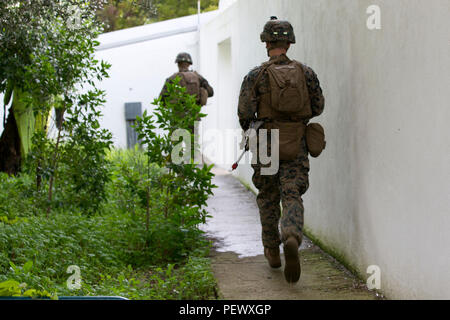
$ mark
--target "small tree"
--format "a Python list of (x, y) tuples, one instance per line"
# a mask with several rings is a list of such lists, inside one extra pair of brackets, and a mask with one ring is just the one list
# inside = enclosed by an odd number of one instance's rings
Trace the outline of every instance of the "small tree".
[[(191, 157), (187, 157), (189, 163), (178, 163), (172, 160), (173, 153), (179, 151), (192, 152), (190, 146), (194, 145), (194, 135), (189, 129), (194, 127), (194, 122), (206, 115), (201, 112), (201, 107), (196, 104), (196, 97), (188, 94), (185, 88), (178, 85), (180, 80), (177, 76), (173, 83), (167, 84), (167, 95), (162, 99), (155, 99), (153, 103), (156, 107), (153, 116), (144, 112), (143, 116), (138, 118), (135, 127), (142, 145), (144, 146), (147, 159), (148, 174), (145, 181), (146, 195), (146, 222), (148, 231), (152, 204), (151, 193), (151, 188), (156, 189), (163, 197), (163, 206), (162, 210), (165, 219), (169, 220), (182, 227), (191, 227), (205, 222), (207, 215), (205, 207), (206, 202), (214, 187), (212, 180), (211, 166), (203, 165), (203, 167), (195, 165)], [(189, 135), (190, 141), (182, 151), (180, 147), (180, 142), (173, 139), (175, 132), (180, 129), (184, 129)], [(150, 164), (156, 165), (162, 170), (155, 180), (150, 174)]]

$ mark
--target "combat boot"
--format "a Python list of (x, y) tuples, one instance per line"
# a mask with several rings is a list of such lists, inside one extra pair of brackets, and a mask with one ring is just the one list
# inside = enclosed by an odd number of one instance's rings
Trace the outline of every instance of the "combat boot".
[(289, 237), (284, 246), (285, 265), (284, 274), (285, 278), (288, 283), (295, 283), (299, 280), (301, 271), (300, 264), (298, 249), (299, 245), (298, 240), (294, 237)]
[(280, 247), (272, 248), (265, 247), (264, 250), (264, 254), (268, 261), (270, 266), (273, 268), (277, 268), (281, 267), (280, 251), (279, 248)]

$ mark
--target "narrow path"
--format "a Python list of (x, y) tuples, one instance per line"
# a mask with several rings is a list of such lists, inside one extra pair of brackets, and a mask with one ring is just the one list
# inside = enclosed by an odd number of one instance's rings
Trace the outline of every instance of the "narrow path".
[(261, 241), (261, 228), (254, 194), (245, 188), (242, 184), (226, 171), (216, 167), (214, 182), (218, 187), (208, 202), (209, 212), (212, 216), (207, 222), (203, 229), (210, 238), (214, 239), (214, 249), (212, 253), (213, 270), (217, 279), (221, 297), (228, 300), (237, 299), (266, 300), (350, 299), (377, 299), (376, 295), (368, 290), (365, 285), (328, 255), (324, 253), (308, 239), (304, 240), (300, 249), (302, 272), (300, 280), (296, 285), (289, 285), (284, 279), (283, 273), (284, 263), (282, 256), (283, 266), (277, 270), (269, 267), (263, 254), (263, 247)]

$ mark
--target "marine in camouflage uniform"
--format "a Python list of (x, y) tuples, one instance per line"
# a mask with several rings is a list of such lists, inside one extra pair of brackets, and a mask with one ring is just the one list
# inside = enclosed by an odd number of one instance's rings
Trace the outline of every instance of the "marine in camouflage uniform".
[[(306, 192), (309, 186), (308, 175), (310, 169), (305, 135), (301, 142), (301, 151), (296, 159), (287, 161), (280, 160), (278, 172), (274, 175), (261, 175), (261, 163), (252, 164), (254, 171), (252, 180), (259, 192), (257, 196), (257, 203), (260, 213), (260, 218), (262, 226), (262, 241), (265, 248), (265, 256), (272, 254), (272, 260), (268, 258), (272, 267), (280, 267), (279, 256), (279, 246), (293, 236), (297, 242), (297, 250), (302, 241), (302, 234), (304, 218), (304, 208), (301, 196)], [(262, 95), (270, 91), (269, 75), (262, 65), (251, 70), (244, 79), (242, 84), (239, 98), (238, 113), (240, 125), (244, 131), (248, 130), (251, 122), (258, 119), (258, 109)], [(260, 39), (267, 44), (268, 56), (273, 48), (282, 47), (289, 43), (295, 43), (295, 39), (291, 25), (287, 22), (278, 20), (272, 16), (272, 20), (267, 23)], [(324, 99), (318, 78), (314, 71), (309, 67), (302, 64), (305, 75), (307, 89), (310, 99), (312, 117), (320, 115), (324, 108)], [(278, 56), (272, 56), (269, 61), (280, 65), (287, 64), (291, 61), (284, 53)], [(285, 277), (288, 282), (294, 282), (298, 281), (300, 270), (298, 270), (298, 276), (287, 275), (285, 270)], [(278, 35), (271, 39), (267, 34), (275, 31)], [(306, 126), (310, 119), (302, 119)], [(280, 200), (283, 210), (281, 216)], [(278, 256), (274, 263), (273, 256)], [(281, 236), (279, 229), (279, 223), (281, 227)], [(270, 135), (268, 144), (270, 148)], [(279, 36), (284, 34), (284, 38)], [(285, 257), (287, 260), (285, 247)]]
[[(187, 53), (183, 52), (178, 54), (175, 61), (178, 65), (179, 72), (194, 72), (190, 70), (189, 71), (189, 66), (193, 64), (191, 56)], [(199, 78), (200, 86), (200, 87), (205, 88), (208, 93), (208, 97), (212, 97), (214, 95), (214, 91), (213, 89), (205, 78), (196, 72)], [(178, 74), (179, 73), (175, 73), (168, 78), (167, 78), (160, 94), (160, 97), (164, 97), (166, 95), (167, 91), (166, 84), (169, 83), (175, 79)]]
[[(167, 96), (167, 83), (171, 82), (178, 76), (182, 73), (190, 73), (190, 75), (198, 78), (199, 86), (206, 90), (208, 98), (214, 96), (214, 91), (205, 78), (198, 73), (188, 69), (193, 64), (190, 54), (183, 52), (178, 54), (175, 61), (178, 65), (179, 71), (175, 73), (168, 78), (166, 80), (159, 96), (165, 104), (164, 98)], [(191, 158), (198, 162), (201, 160), (199, 159), (194, 159), (194, 155), (196, 154), (196, 146), (198, 146), (198, 133), (194, 123), (185, 128), (193, 135), (191, 143)], [(201, 99), (198, 95), (197, 100), (197, 104), (202, 105)], [(182, 113), (179, 117), (185, 117)], [(180, 81), (180, 85), (182, 85), (182, 81)], [(200, 118), (196, 120), (200, 122)]]

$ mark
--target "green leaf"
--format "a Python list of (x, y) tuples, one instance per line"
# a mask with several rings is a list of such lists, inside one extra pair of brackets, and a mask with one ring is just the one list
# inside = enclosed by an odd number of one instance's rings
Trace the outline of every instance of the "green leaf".
[(33, 261), (30, 260), (26, 262), (23, 267), (23, 271), (26, 273), (29, 273), (31, 270), (33, 265)]
[(18, 273), (19, 269), (12, 261), (9, 261), (9, 262), (11, 269), (15, 272), (13, 273)]
[(12, 81), (8, 81), (7, 87), (4, 98), (4, 106), (8, 105), (11, 99), (13, 91), (13, 83)]
[(23, 296), (29, 297), (33, 297), (37, 295), (37, 290), (33, 289), (30, 289), (26, 291), (23, 294)]
[(18, 282), (14, 280), (7, 280), (7, 281), (0, 283), (0, 296), (13, 296), (20, 295), (21, 291), (19, 282)]

